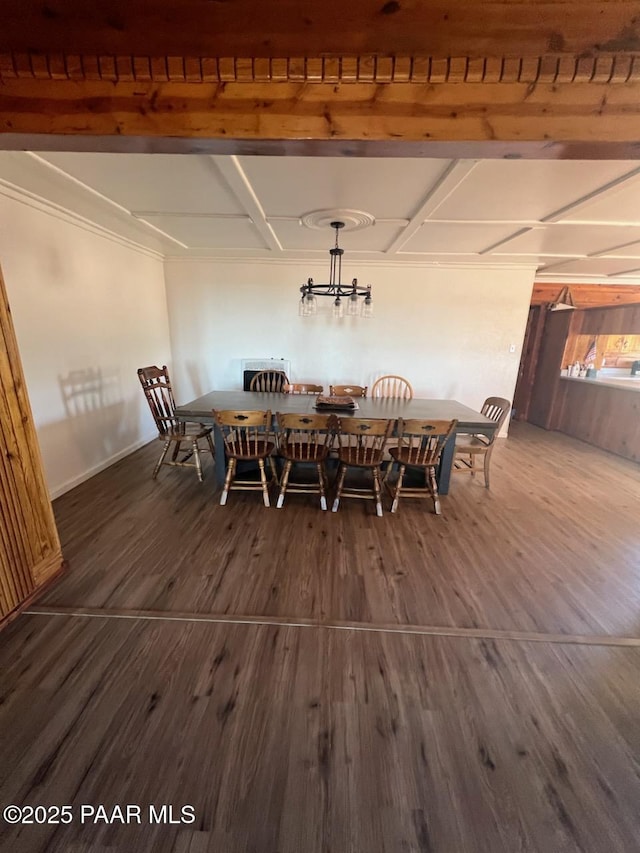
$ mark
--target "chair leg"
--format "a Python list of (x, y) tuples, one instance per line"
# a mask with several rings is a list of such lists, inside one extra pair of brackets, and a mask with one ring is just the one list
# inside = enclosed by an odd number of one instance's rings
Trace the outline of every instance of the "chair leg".
[(225, 481), (222, 494), (220, 500), (220, 505), (224, 506), (226, 503), (233, 479), (235, 475), (236, 461), (235, 457), (228, 460), (227, 471), (225, 477)]
[(488, 489), (490, 485), (489, 476), (490, 451), (484, 454), (484, 471), (485, 487)]
[(393, 463), (393, 459), (390, 459), (387, 464), (383, 480), (383, 484), (387, 483), (388, 478), (392, 471)]
[(438, 488), (436, 479), (435, 468), (431, 467), (428, 469), (429, 487), (434, 503), (434, 510), (436, 515), (441, 515), (441, 508), (439, 498)]
[(280, 483), (280, 491), (277, 503), (277, 508), (282, 508), (284, 501), (289, 477), (293, 464), (292, 460), (286, 459)]
[(164, 444), (162, 452), (158, 461), (155, 467), (152, 475), (152, 479), (156, 478), (161, 466), (163, 463), (169, 449), (171, 443), (168, 439)]
[(181, 441), (178, 441), (174, 443), (174, 448), (172, 454), (172, 461), (176, 461), (181, 447)]
[(268, 456), (273, 483), (278, 484), (278, 477), (276, 465), (275, 460), (273, 456)]
[(325, 489), (325, 479), (326, 475), (324, 469), (324, 463), (322, 462), (317, 464), (318, 478), (319, 482), (320, 500), (321, 510), (326, 511), (327, 509), (327, 505)]
[(263, 498), (265, 507), (269, 507), (270, 505), (269, 501), (268, 484), (266, 476), (265, 464), (265, 460), (261, 457), (258, 461), (260, 471), (260, 475), (262, 486)]
[(376, 513), (378, 517), (382, 517), (383, 513), (383, 509), (381, 499), (380, 469), (377, 467), (372, 468), (373, 480), (373, 489), (375, 497), (376, 507)]
[(197, 474), (199, 482), (202, 482), (203, 480), (202, 468), (200, 456), (200, 451), (197, 439), (194, 439), (192, 445), (192, 451), (194, 456), (194, 460)]
[(336, 512), (339, 507), (340, 499), (344, 483), (347, 467), (343, 462), (340, 466), (338, 474), (336, 496), (333, 503), (332, 508), (332, 512)]
[(396, 512), (398, 507), (399, 499), (406, 467), (406, 466), (400, 463), (399, 472), (399, 476), (393, 494), (393, 500), (391, 510), (392, 514)]
[(476, 470), (475, 468), (473, 454), (469, 454), (469, 465), (471, 472), (471, 477), (475, 476)]

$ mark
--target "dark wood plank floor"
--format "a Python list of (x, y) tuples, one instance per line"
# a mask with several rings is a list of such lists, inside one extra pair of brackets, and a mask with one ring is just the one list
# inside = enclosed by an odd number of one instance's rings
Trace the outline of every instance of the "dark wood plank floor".
[(345, 500), (338, 513), (320, 512), (311, 496), (291, 494), (282, 510), (262, 507), (260, 494), (233, 492), (226, 507), (220, 507), (213, 493), (213, 476), (201, 484), (187, 471), (166, 469), (155, 482), (148, 477), (158, 448), (152, 444), (54, 502), (69, 573), (39, 603), (54, 606), (227, 614), (329, 620), (498, 629), (565, 634), (609, 634), (640, 637), (640, 466), (568, 438), (524, 425), (514, 425), (512, 439), (501, 443), (494, 454), (491, 491), (484, 490), (480, 476), (455, 475), (450, 495), (442, 499), (443, 517), (434, 516), (426, 500), (402, 500), (397, 514), (376, 518), (371, 501)]
[[(233, 493), (226, 509), (218, 506), (210, 487), (179, 469), (148, 479), (157, 447), (145, 448), (54, 502), (69, 573), (0, 635), (0, 804), (72, 804), (76, 813), (72, 825), (12, 827), (0, 822), (0, 850), (18, 853), (108, 851), (250, 853), (517, 853), (636, 853), (640, 848), (640, 600), (639, 467), (561, 436), (518, 425), (496, 451), (491, 492), (467, 477), (457, 477), (437, 519), (426, 502), (402, 502), (397, 517), (375, 518), (370, 502), (345, 501), (338, 514), (320, 513), (310, 497), (292, 495), (282, 511), (262, 508), (260, 495)], [(80, 805), (142, 805), (143, 826), (79, 824)], [(148, 805), (192, 805), (197, 819), (192, 825), (147, 825)]]
[(640, 829), (638, 761), (640, 738), (638, 722), (640, 649), (618, 649), (363, 633), (316, 628), (118, 620), (104, 618), (25, 616), (3, 640), (0, 662), (12, 687), (0, 707), (3, 761), (0, 770), (0, 796), (3, 803), (90, 804), (193, 805), (197, 819), (193, 826), (111, 826), (27, 827), (5, 830), (5, 851), (66, 851), (83, 842), (91, 850), (175, 851), (375, 851), (484, 851), (488, 853), (637, 850)]

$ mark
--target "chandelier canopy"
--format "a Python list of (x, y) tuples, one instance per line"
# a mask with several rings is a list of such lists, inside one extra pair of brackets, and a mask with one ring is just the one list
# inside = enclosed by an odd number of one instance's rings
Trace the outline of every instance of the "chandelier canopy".
[(359, 287), (355, 277), (350, 285), (341, 283), (341, 270), (343, 249), (338, 246), (339, 232), (344, 226), (344, 221), (331, 221), (331, 227), (335, 229), (335, 246), (329, 250), (330, 256), (330, 272), (328, 284), (316, 284), (311, 277), (300, 288), (301, 293), (300, 312), (301, 316), (314, 316), (317, 312), (317, 296), (328, 296), (333, 298), (333, 316), (339, 318), (344, 316), (345, 310), (344, 303), (347, 303), (346, 313), (350, 316), (360, 315), (369, 318), (373, 313), (371, 286)]

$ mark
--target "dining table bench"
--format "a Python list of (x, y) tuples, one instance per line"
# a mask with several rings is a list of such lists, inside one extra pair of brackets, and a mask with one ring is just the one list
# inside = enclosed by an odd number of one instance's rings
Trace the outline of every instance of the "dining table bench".
[[(399, 417), (428, 420), (457, 420), (456, 433), (493, 435), (497, 424), (479, 412), (455, 400), (443, 399), (414, 398), (410, 400), (391, 398), (358, 398), (356, 410), (335, 410), (335, 414), (341, 418), (357, 417), (398, 421)], [(181, 420), (215, 424), (213, 410), (271, 411), (275, 422), (275, 412), (302, 414), (315, 413), (316, 396), (312, 395), (300, 395), (232, 390), (214, 390), (177, 408), (176, 415)], [(439, 494), (444, 495), (448, 493), (455, 448), (455, 433), (447, 443), (443, 451), (437, 475)], [(221, 433), (217, 426), (214, 430), (215, 446), (215, 475), (217, 484), (222, 486), (225, 478), (225, 463), (224, 446)]]

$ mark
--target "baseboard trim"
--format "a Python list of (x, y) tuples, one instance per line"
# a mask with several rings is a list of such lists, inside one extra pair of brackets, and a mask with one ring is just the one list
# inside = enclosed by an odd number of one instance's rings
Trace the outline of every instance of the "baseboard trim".
[(154, 432), (148, 436), (142, 438), (132, 444), (121, 450), (84, 472), (51, 489), (49, 494), (52, 501), (111, 466), (117, 462), (148, 444), (156, 437), (157, 433)]

